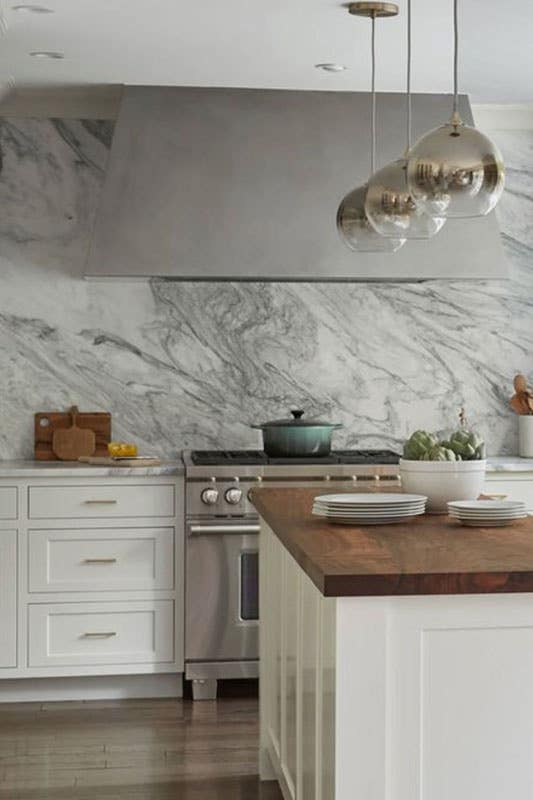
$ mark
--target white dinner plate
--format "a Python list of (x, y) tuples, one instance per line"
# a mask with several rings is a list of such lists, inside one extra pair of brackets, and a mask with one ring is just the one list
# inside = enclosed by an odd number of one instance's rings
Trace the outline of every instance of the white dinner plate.
[(328, 506), (318, 503), (314, 503), (313, 507), (325, 510), (337, 511), (349, 513), (356, 513), (360, 512), (371, 513), (388, 513), (394, 511), (402, 511), (412, 509), (425, 508), (425, 503), (411, 504), (401, 507), (394, 506), (384, 507), (352, 507)]
[(403, 506), (398, 506), (394, 505), (381, 507), (363, 506), (344, 506), (327, 505), (320, 503), (314, 503), (314, 507), (326, 510), (338, 511), (355, 512), (359, 511), (376, 512), (401, 511), (416, 508), (425, 508), (425, 503), (417, 503), (407, 504)]
[(414, 517), (410, 516), (403, 516), (405, 517), (400, 517), (381, 519), (375, 518), (373, 519), (357, 520), (350, 518), (343, 518), (337, 517), (328, 519), (328, 522), (332, 524), (336, 524), (352, 526), (356, 527), (360, 526), (396, 524), (410, 521)]
[(324, 502), (329, 504), (350, 505), (358, 506), (362, 505), (369, 505), (373, 507), (377, 505), (401, 504), (421, 501), (426, 502), (428, 497), (419, 495), (396, 493), (349, 493), (345, 494), (335, 494), (316, 496), (314, 502)]
[(334, 517), (339, 516), (347, 518), (370, 518), (377, 517), (381, 518), (388, 517), (393, 517), (411, 515), (418, 515), (426, 513), (424, 508), (406, 511), (392, 512), (357, 512), (349, 513), (338, 511), (322, 511), (324, 510), (314, 508), (312, 513), (318, 516), (329, 517)]
[(426, 499), (422, 498), (415, 500), (407, 500), (403, 503), (396, 502), (392, 503), (337, 503), (332, 500), (322, 500), (318, 497), (315, 497), (313, 501), (314, 505), (327, 506), (332, 506), (336, 508), (404, 508), (407, 506), (422, 506), (426, 504)]
[(485, 511), (471, 511), (467, 508), (454, 508), (451, 505), (448, 509), (449, 513), (453, 512), (455, 514), (463, 514), (468, 517), (474, 514), (478, 517), (500, 517), (506, 514), (525, 514), (526, 510), (525, 506), (518, 506), (515, 508), (510, 508), (500, 509), (496, 508), (492, 511), (488, 509)]
[(313, 515), (327, 520), (342, 519), (349, 519), (359, 521), (384, 520), (390, 519), (393, 520), (406, 517), (411, 517), (423, 515), (425, 511), (421, 511), (417, 512), (411, 512), (402, 514), (386, 515), (377, 514), (371, 515), (354, 515), (332, 514), (325, 514), (313, 512)]
[(527, 515), (526, 511), (522, 509), (513, 510), (502, 512), (494, 512), (491, 514), (488, 513), (461, 511), (449, 509), (447, 513), (467, 518), (473, 517), (481, 519), (496, 519), (504, 517), (519, 515), (522, 516)]
[(497, 521), (482, 521), (464, 520), (456, 519), (457, 522), (464, 526), (471, 527), (505, 527), (513, 524), (518, 519), (504, 519)]
[(347, 514), (356, 513), (383, 513), (402, 512), (408, 510), (414, 509), (416, 510), (425, 508), (425, 504), (413, 504), (403, 507), (398, 507), (394, 506), (381, 508), (362, 507), (360, 508), (346, 507), (346, 508), (330, 506), (326, 506), (316, 503), (312, 507), (325, 511), (339, 512)]
[(525, 518), (528, 514), (524, 511), (520, 511), (508, 512), (504, 514), (485, 515), (475, 514), (460, 513), (449, 510), (449, 515), (457, 518), (487, 520), (494, 520), (517, 517)]
[(504, 518), (496, 520), (484, 520), (468, 519), (456, 517), (450, 517), (450, 519), (459, 522), (463, 524), (481, 526), (479, 527), (488, 526), (492, 526), (500, 524), (504, 524), (524, 519), (524, 517), (514, 517)]
[(525, 510), (526, 507), (524, 501), (500, 500), (477, 500), (475, 501), (451, 501), (447, 503), (448, 507), (458, 510), (484, 512), (482, 511), (497, 512), (495, 511)]

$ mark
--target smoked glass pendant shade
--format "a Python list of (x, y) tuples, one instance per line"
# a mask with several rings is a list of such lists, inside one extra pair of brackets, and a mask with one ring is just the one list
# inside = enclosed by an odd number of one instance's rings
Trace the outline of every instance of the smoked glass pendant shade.
[(445, 218), (432, 216), (419, 204), (415, 201), (409, 190), (407, 182), (407, 159), (401, 158), (389, 164), (374, 174), (369, 180), (365, 203), (366, 214), (371, 224), (379, 235), (386, 238), (421, 239), (428, 239), (437, 234), (446, 222)]
[(453, 121), (427, 133), (413, 146), (408, 156), (407, 181), (409, 190), (416, 204), (429, 215), (451, 218), (466, 218), (486, 215), (496, 206), (503, 192), (505, 173), (503, 159), (498, 149), (490, 139), (475, 128), (461, 124), (456, 125)]
[(373, 227), (368, 218), (365, 209), (365, 203), (368, 185), (362, 185), (348, 193), (340, 203), (337, 213), (337, 227), (340, 235), (350, 249), (357, 252), (373, 252), (392, 253), (397, 251), (405, 242), (405, 238), (385, 238), (379, 235)]

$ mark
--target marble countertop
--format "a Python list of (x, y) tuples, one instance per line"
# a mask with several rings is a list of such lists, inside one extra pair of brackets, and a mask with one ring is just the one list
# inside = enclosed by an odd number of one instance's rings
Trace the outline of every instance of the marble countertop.
[[(0, 477), (45, 477), (94, 477), (117, 476), (130, 477), (178, 475), (184, 474), (184, 467), (180, 459), (169, 461), (163, 461), (160, 466), (142, 467), (118, 467), (90, 465), (72, 462), (39, 461), (29, 460), (0, 460)], [(511, 456), (495, 456), (487, 458), (487, 472), (533, 472), (533, 458), (529, 459)]]
[(175, 476), (184, 474), (184, 467), (181, 460), (169, 461), (163, 461), (159, 466), (135, 467), (127, 467), (92, 465), (82, 463), (51, 461), (51, 462), (31, 460), (0, 460), (0, 477), (19, 477), (23, 478), (32, 477), (112, 477)]
[(533, 458), (522, 458), (515, 456), (494, 456), (487, 458), (487, 471), (492, 472), (515, 472), (528, 471), (533, 472)]

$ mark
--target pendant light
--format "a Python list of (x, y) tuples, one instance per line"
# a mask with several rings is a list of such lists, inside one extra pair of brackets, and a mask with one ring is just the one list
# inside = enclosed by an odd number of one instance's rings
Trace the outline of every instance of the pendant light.
[(458, 0), (454, 0), (454, 89), (453, 112), (450, 122), (424, 135), (412, 148), (408, 161), (407, 179), (410, 190), (416, 202), (429, 214), (460, 218), (483, 216), (489, 213), (498, 203), (504, 188), (504, 166), (502, 157), (498, 149), (490, 139), (478, 130), (463, 123), (458, 108)]
[[(340, 235), (349, 248), (357, 252), (376, 252), (393, 253), (405, 244), (405, 238), (385, 238), (379, 235), (371, 224), (366, 214), (365, 205), (367, 190), (367, 183), (356, 188), (347, 194), (340, 203), (337, 213), (337, 227)], [(398, 15), (398, 7), (395, 3), (375, 2), (356, 2), (349, 5), (348, 9), (351, 15), (363, 16), (371, 19), (372, 83), (371, 87), (372, 101), (371, 126), (371, 174), (375, 172), (376, 108), (375, 77), (376, 68), (375, 47), (375, 22), (377, 17), (389, 17)]]
[(429, 239), (440, 231), (446, 221), (445, 217), (431, 216), (421, 205), (417, 204), (410, 192), (407, 181), (407, 168), (408, 158), (411, 147), (412, 112), (411, 91), (411, 64), (412, 60), (411, 39), (411, 0), (408, 0), (407, 11), (407, 74), (406, 78), (407, 132), (407, 145), (405, 155), (373, 174), (368, 183), (365, 206), (367, 216), (377, 233), (384, 237), (402, 237), (406, 239)]

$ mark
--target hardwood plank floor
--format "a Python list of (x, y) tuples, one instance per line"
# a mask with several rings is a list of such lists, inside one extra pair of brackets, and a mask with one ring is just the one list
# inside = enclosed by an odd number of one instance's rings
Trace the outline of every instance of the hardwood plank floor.
[(129, 701), (5, 704), (0, 706), (0, 798), (8, 800), (166, 800), (283, 800), (275, 783), (260, 784), (258, 780), (258, 699), (240, 697), (193, 704), (190, 700), (137, 700)]

